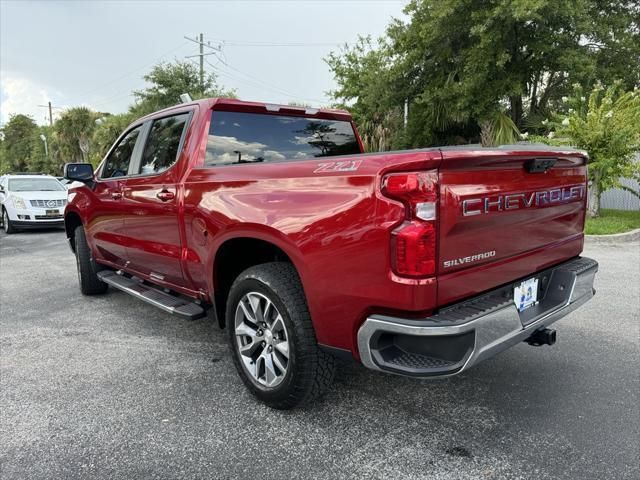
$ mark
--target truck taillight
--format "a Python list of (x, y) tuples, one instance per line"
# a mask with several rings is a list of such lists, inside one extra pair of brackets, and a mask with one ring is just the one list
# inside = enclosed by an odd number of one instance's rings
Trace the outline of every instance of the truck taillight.
[(437, 184), (438, 177), (436, 172), (410, 172), (388, 174), (383, 178), (381, 191), (384, 195), (390, 198), (402, 201), (406, 209), (406, 220), (391, 233), (391, 258), (392, 268), (395, 273), (402, 276), (417, 277), (423, 277), (435, 274), (436, 260), (436, 222), (438, 191)]

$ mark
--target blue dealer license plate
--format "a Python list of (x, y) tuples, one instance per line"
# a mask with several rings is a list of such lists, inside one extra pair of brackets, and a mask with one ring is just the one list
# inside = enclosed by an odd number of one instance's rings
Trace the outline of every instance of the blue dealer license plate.
[(538, 287), (538, 278), (532, 278), (524, 281), (514, 287), (513, 300), (519, 312), (523, 311), (537, 303)]

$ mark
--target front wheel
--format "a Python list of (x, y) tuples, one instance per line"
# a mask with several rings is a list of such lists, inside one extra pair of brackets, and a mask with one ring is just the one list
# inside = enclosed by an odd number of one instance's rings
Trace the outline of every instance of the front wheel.
[(12, 222), (9, 218), (6, 209), (2, 208), (2, 214), (3, 228), (6, 234), (12, 234), (16, 232), (16, 230)]
[(75, 230), (74, 238), (75, 240), (75, 250), (77, 267), (79, 283), (81, 292), (85, 295), (91, 295), (104, 293), (107, 289), (108, 285), (100, 280), (97, 275), (100, 268), (93, 258), (91, 250), (88, 244), (83, 226), (78, 226)]
[(274, 262), (251, 267), (240, 274), (231, 287), (226, 310), (226, 322), (234, 363), (243, 382), (254, 395), (271, 407), (279, 409), (288, 409), (320, 397), (332, 383), (335, 369), (335, 361), (332, 356), (322, 351), (318, 346), (303, 290), (297, 272), (290, 263)]

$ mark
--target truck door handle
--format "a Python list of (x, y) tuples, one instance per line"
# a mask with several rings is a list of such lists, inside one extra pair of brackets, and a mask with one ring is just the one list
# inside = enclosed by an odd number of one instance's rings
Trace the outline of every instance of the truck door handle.
[(161, 190), (163, 191), (158, 192), (156, 196), (162, 201), (166, 201), (173, 200), (175, 197), (175, 193), (167, 190)]
[(111, 195), (112, 199), (117, 200), (121, 199), (122, 197), (122, 192), (116, 191), (112, 192), (111, 191)]

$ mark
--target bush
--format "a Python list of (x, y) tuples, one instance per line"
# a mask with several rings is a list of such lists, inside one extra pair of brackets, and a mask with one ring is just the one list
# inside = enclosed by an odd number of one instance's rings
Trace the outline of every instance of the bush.
[[(607, 89), (597, 84), (587, 98), (580, 85), (574, 85), (573, 94), (569, 97), (563, 97), (563, 111), (554, 115), (552, 120), (543, 122), (549, 130), (546, 142), (557, 145), (569, 145), (588, 151), (590, 158), (588, 169), (590, 183), (589, 198), (589, 215), (594, 217), (599, 215), (601, 193), (611, 188), (620, 187), (620, 177), (640, 179), (640, 164), (634, 161), (635, 155), (640, 149), (640, 93), (636, 90), (626, 92), (622, 91), (617, 83)], [(638, 192), (631, 192), (638, 196)]]

